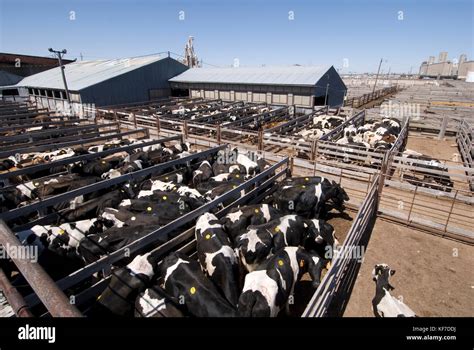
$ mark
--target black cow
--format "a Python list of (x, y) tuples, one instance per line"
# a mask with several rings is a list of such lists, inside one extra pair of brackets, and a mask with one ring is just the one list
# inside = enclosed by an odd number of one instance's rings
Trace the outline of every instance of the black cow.
[(233, 305), (237, 305), (239, 293), (239, 265), (237, 256), (232, 248), (229, 238), (223, 229), (216, 216), (209, 213), (205, 213), (198, 218), (196, 225), (195, 234), (197, 245), (196, 247), (199, 260), (202, 267), (209, 277), (219, 288), (228, 301)]
[(175, 252), (166, 257), (160, 266), (160, 270), (163, 281), (163, 286), (166, 292), (173, 297), (183, 302), (179, 304), (182, 304), (187, 312), (196, 317), (232, 317), (236, 316), (236, 310), (219, 292), (213, 283), (204, 275), (198, 262), (190, 259), (185, 255), (179, 252)]
[(260, 265), (258, 269), (246, 275), (244, 287), (241, 295), (239, 299), (238, 312), (239, 316), (248, 317), (276, 317), (280, 311), (287, 303), (289, 296), (293, 294), (294, 286), (305, 272), (309, 272), (312, 279), (312, 285), (315, 289), (319, 285), (323, 266), (325, 265), (325, 261), (316, 255), (308, 252), (302, 248), (298, 247), (287, 247), (280, 250)]

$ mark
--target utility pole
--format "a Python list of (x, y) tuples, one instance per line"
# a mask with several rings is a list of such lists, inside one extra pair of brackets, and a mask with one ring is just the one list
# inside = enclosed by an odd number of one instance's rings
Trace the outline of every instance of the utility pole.
[(326, 87), (325, 99), (324, 106), (328, 105), (327, 104), (328, 91), (329, 87), (329, 82)]
[(62, 56), (68, 52), (66, 51), (68, 50), (64, 49), (61, 51), (54, 50), (51, 48), (49, 48), (48, 51), (57, 55), (60, 68), (61, 68), (62, 77), (65, 89), (67, 101), (68, 101), (69, 107), (71, 107), (71, 102), (69, 94), (69, 92), (67, 84), (64, 69), (65, 71), (65, 68), (62, 62)]
[(383, 59), (384, 58), (381, 58), (378, 69), (375, 81), (374, 86), (372, 93), (376, 92), (375, 91), (378, 78), (380, 71), (381, 66)]

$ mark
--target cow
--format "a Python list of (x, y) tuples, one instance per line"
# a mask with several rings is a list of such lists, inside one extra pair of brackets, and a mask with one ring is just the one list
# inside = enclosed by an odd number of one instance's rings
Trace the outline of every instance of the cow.
[(101, 314), (104, 310), (111, 315), (122, 316), (133, 316), (135, 301), (139, 293), (143, 291), (157, 272), (157, 258), (154, 254), (148, 253), (143, 255), (138, 255), (128, 264), (124, 267), (113, 270), (112, 275), (106, 289), (102, 292), (92, 310), (90, 315), (95, 316)]
[(146, 213), (157, 217), (160, 225), (165, 225), (202, 205), (202, 202), (193, 199), (189, 197), (183, 196), (176, 192), (154, 191), (147, 196), (135, 199), (126, 199), (121, 202), (119, 206), (132, 212), (137, 213)]
[(158, 285), (153, 285), (145, 290), (145, 291), (139, 294), (135, 302), (135, 317), (181, 317), (186, 316), (182, 310), (182, 306), (162, 294), (164, 293)]
[(162, 279), (162, 287), (171, 297), (181, 299), (186, 312), (197, 317), (234, 317), (237, 315), (236, 308), (229, 303), (220, 293), (212, 282), (203, 274), (200, 264), (196, 261), (191, 259), (181, 252), (174, 252), (167, 256), (159, 266)]
[(221, 219), (224, 229), (233, 241), (234, 242), (239, 234), (243, 233), (249, 225), (258, 225), (266, 223), (274, 219), (278, 218), (280, 214), (277, 209), (274, 208), (268, 204), (256, 204), (254, 205), (248, 205), (237, 208), (233, 208)]
[[(235, 181), (227, 181), (221, 183), (205, 193), (206, 200), (211, 201), (236, 188), (241, 184)], [(246, 191), (251, 190), (248, 187), (247, 190), (242, 190), (238, 193), (237, 193), (223, 201), (222, 206), (226, 206), (230, 204), (241, 197), (245, 195)]]
[(312, 287), (315, 288), (320, 284), (321, 273), (322, 269), (325, 264), (325, 260), (314, 254), (312, 254), (300, 247), (286, 247), (277, 252), (259, 266), (256, 270), (251, 272), (246, 275), (243, 289), (239, 299), (238, 308), (238, 315), (244, 317), (276, 317), (281, 309), (287, 306), (288, 299), (293, 293), (295, 285), (299, 280), (304, 272), (309, 272), (312, 280)]
[(338, 243), (334, 235), (334, 228), (329, 224), (319, 219), (308, 220), (296, 215), (287, 215), (261, 225), (248, 227), (247, 231), (242, 234), (237, 238), (236, 247), (238, 249), (241, 261), (247, 271), (252, 271), (271, 254), (287, 246), (300, 246), (307, 245), (314, 248), (318, 245), (327, 244), (332, 246)]
[(288, 186), (283, 184), (273, 196), (273, 200), (274, 206), (284, 214), (296, 214), (311, 218), (319, 218), (322, 210), (325, 210), (325, 204), (331, 201), (334, 208), (341, 212), (344, 210), (344, 202), (349, 200), (349, 197), (343, 188), (336, 182), (324, 179), (321, 183), (307, 186), (305, 185)]
[(203, 182), (207, 181), (213, 176), (213, 172), (212, 167), (208, 161), (203, 161), (199, 166), (193, 173), (192, 181), (194, 185), (195, 186)]
[(400, 300), (392, 296), (389, 292), (395, 288), (390, 283), (389, 278), (395, 274), (395, 270), (393, 270), (386, 264), (376, 264), (372, 272), (373, 281), (376, 282), (376, 293), (372, 301), (373, 312), (376, 317), (416, 317), (416, 313)]
[(200, 263), (203, 269), (210, 278), (222, 292), (231, 305), (237, 305), (239, 293), (239, 264), (237, 256), (232, 247), (230, 240), (216, 216), (210, 213), (205, 213), (199, 217), (196, 223), (195, 233), (197, 254)]
[[(134, 226), (112, 227), (101, 233), (90, 235), (79, 243), (78, 252), (82, 259), (88, 264), (97, 260), (104, 256), (109, 254), (147, 235), (156, 229), (156, 226), (148, 226), (140, 223)], [(162, 235), (156, 238), (156, 244), (165, 243), (168, 239), (168, 235)], [(120, 261), (122, 263), (129, 262), (130, 258), (126, 257)], [(120, 262), (115, 264), (120, 265)]]

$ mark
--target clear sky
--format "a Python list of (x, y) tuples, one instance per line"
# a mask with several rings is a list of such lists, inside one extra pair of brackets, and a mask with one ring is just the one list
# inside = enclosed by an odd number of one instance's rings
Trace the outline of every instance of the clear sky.
[[(195, 50), (205, 63), (220, 66), (230, 66), (237, 57), (241, 66), (302, 64), (307, 65), (331, 64), (345, 72), (359, 72), (376, 71), (380, 57), (385, 59), (381, 70), (396, 72), (408, 72), (413, 65), (413, 72), (417, 72), (421, 62), (431, 55), (438, 57), (439, 51), (447, 51), (449, 59), (458, 58), (461, 53), (466, 53), (470, 59), (474, 58), (474, 19), (473, 0), (272, 0), (148, 0), (0, 0), (0, 51), (48, 56), (47, 47), (69, 50), (66, 58), (80, 58), (81, 52), (84, 59), (131, 57), (167, 51), (183, 54), (184, 46), (189, 35), (195, 36)], [(349, 67), (343, 68), (344, 58)]]

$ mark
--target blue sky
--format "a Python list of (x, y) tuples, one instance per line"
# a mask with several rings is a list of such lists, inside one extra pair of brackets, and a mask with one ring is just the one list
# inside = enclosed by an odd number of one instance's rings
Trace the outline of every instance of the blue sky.
[[(350, 66), (341, 71), (357, 72), (376, 71), (380, 58), (385, 58), (382, 68), (386, 73), (389, 68), (393, 72), (409, 71), (411, 66), (416, 73), (421, 62), (431, 55), (438, 56), (440, 51), (448, 51), (450, 60), (465, 52), (471, 60), (474, 55), (474, 13), (472, 0), (284, 0), (265, 1), (261, 0), (154, 0), (0, 0), (0, 51), (48, 56), (47, 48), (68, 49), (67, 58), (79, 58), (81, 52), (86, 59), (129, 57), (168, 51), (182, 54), (188, 35), (194, 35), (196, 53), (207, 63), (219, 66), (230, 66), (237, 57), (242, 66), (302, 64), (307, 65), (331, 64), (341, 69), (345, 58)], [(75, 11), (75, 20), (70, 20), (70, 11)], [(184, 11), (185, 20), (179, 20), (180, 11)], [(294, 12), (294, 20), (289, 20), (289, 10)], [(399, 11), (403, 11), (403, 20), (399, 20)]]

